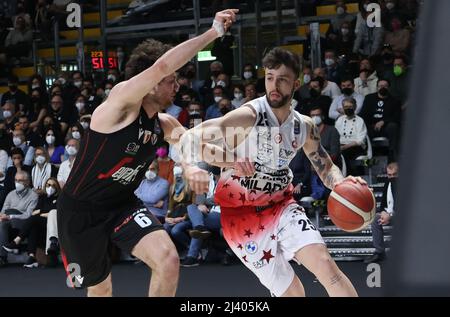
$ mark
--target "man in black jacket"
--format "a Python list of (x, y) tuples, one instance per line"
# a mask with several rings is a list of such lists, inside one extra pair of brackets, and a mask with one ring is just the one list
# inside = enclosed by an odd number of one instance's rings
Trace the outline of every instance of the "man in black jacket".
[(398, 163), (390, 163), (387, 167), (388, 180), (385, 185), (383, 191), (383, 195), (381, 207), (382, 212), (376, 214), (375, 218), (371, 225), (373, 241), (373, 245), (375, 249), (374, 255), (365, 259), (364, 263), (369, 263), (381, 261), (385, 258), (385, 251), (384, 234), (383, 225), (388, 225), (392, 223), (395, 206), (395, 201), (397, 185), (396, 181), (398, 177)]
[(389, 81), (382, 79), (378, 80), (378, 92), (376, 93), (367, 95), (364, 101), (362, 109), (359, 115), (364, 119), (368, 132), (370, 138), (381, 137), (386, 137), (389, 141), (389, 153), (388, 158), (389, 162), (394, 162), (397, 158), (400, 120), (401, 114), (401, 106), (398, 100), (392, 97), (389, 91), (390, 85)]

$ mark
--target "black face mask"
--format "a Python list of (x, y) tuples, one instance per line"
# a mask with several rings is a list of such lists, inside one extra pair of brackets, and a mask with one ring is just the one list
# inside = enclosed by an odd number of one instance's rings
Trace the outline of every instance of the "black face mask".
[(191, 71), (187, 71), (185, 75), (186, 77), (186, 78), (190, 79), (194, 79), (196, 74), (194, 73), (196, 72)]
[(315, 89), (310, 89), (310, 94), (311, 98), (313, 98), (314, 99), (319, 97), (320, 95), (320, 93)]
[(223, 114), (221, 115), (226, 115), (229, 111), (230, 113), (230, 109), (227, 107), (223, 107), (225, 108), (220, 109), (220, 112)]
[(385, 97), (387, 97), (389, 94), (389, 90), (386, 88), (381, 88), (379, 91), (380, 96)]
[(213, 71), (211, 72), (212, 76), (216, 78), (221, 72), (219, 71)]
[(384, 60), (385, 61), (387, 62), (392, 60), (393, 58), (393, 54), (387, 53), (383, 54), (382, 56)]
[(354, 90), (351, 88), (343, 88), (342, 91), (343, 94), (347, 96), (351, 96), (353, 94)]
[(355, 110), (353, 109), (344, 109), (345, 116), (346, 115), (350, 117), (354, 115), (355, 114)]
[(14, 92), (17, 91), (17, 85), (13, 84), (11, 85), (9, 85), (9, 87), (10, 91)]
[(189, 105), (190, 101), (186, 101), (182, 100), (181, 103), (180, 107), (181, 106), (183, 108), (185, 108)]
[(31, 99), (32, 102), (35, 103), (39, 102), (39, 100), (40, 98), (36, 96), (32, 96)]

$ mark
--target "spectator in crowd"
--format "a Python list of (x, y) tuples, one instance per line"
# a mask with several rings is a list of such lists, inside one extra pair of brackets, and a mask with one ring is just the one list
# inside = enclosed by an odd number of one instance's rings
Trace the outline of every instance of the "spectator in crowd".
[(48, 109), (48, 115), (52, 117), (61, 127), (61, 132), (64, 133), (66, 132), (69, 125), (73, 122), (74, 117), (74, 112), (68, 107), (64, 106), (63, 98), (59, 95), (53, 95), (51, 98), (51, 103)]
[(341, 166), (340, 161), (340, 151), (339, 134), (334, 126), (325, 124), (324, 121), (325, 117), (322, 110), (321, 106), (316, 106), (311, 109), (309, 114), (319, 131), (321, 140), (321, 144), (330, 156), (330, 157), (337, 166)]
[[(334, 40), (329, 39), (329, 46), (336, 52), (337, 56), (348, 56), (352, 55), (355, 38), (355, 35), (352, 26), (350, 22), (343, 22), (340, 28), (337, 33), (333, 36)], [(330, 34), (331, 37), (334, 34)]]
[(398, 100), (399, 100), (402, 106), (407, 102), (409, 87), (410, 77), (408, 65), (405, 56), (401, 55), (394, 57), (393, 68), (387, 72), (385, 78), (389, 80), (390, 84), (390, 91), (392, 96)]
[[(30, 178), (28, 173), (24, 171), (18, 171), (15, 176), (14, 180), (16, 189), (10, 192), (7, 196), (0, 214), (0, 245), (3, 246), (8, 243), (10, 229), (15, 229), (22, 230), (26, 222), (25, 220), (31, 216), (38, 202), (38, 196), (30, 187)], [(0, 267), (7, 265), (7, 251), (2, 247), (0, 250)]]
[(6, 55), (10, 58), (27, 57), (30, 55), (33, 36), (31, 28), (27, 25), (25, 20), (23, 16), (17, 16), (14, 25), (14, 29), (10, 31), (5, 40), (5, 47)]
[(245, 85), (245, 97), (243, 103), (243, 104), (248, 103), (248, 102), (257, 98), (256, 87), (257, 86), (253, 83), (249, 83)]
[(248, 63), (244, 65), (241, 78), (242, 78), (244, 84), (250, 83), (254, 83), (257, 79), (257, 74), (256, 69), (254, 65), (250, 63)]
[(0, 206), (2, 206), (5, 198), (6, 198), (7, 193), (5, 190), (5, 182), (7, 166), (8, 158), (8, 152), (0, 147)]
[(188, 116), (188, 118), (186, 127), (190, 129), (203, 121), (203, 112), (202, 107), (200, 102), (196, 101), (191, 101), (187, 108)]
[(376, 70), (379, 78), (388, 78), (390, 73), (392, 73), (392, 72), (394, 65), (393, 66), (394, 58), (394, 53), (391, 46), (388, 44), (384, 44), (381, 53), (381, 62), (376, 65)]
[(218, 75), (217, 79), (216, 86), (220, 86), (223, 88), (223, 92), (224, 96), (229, 97), (231, 94), (230, 85), (230, 81), (229, 77), (226, 73), (222, 73)]
[(381, 0), (380, 2), (382, 13), (381, 11), (382, 22), (384, 26), (388, 26), (393, 17), (401, 17), (401, 13), (399, 9), (398, 2), (397, 0)]
[[(36, 89), (39, 93), (39, 101), (44, 104), (48, 104), (49, 98), (46, 88), (46, 84), (42, 76), (38, 74), (34, 74), (29, 78), (28, 83), (28, 91), (31, 92)], [(32, 109), (29, 110), (32, 111)]]
[(50, 163), (56, 165), (58, 168), (64, 159), (64, 146), (61, 145), (61, 138), (59, 133), (57, 129), (51, 126), (46, 130), (45, 135), (45, 144), (44, 146), (47, 150), (50, 157)]
[(196, 94), (199, 94), (200, 92), (201, 87), (205, 84), (203, 80), (198, 80), (196, 79), (197, 73), (197, 69), (195, 63), (189, 62), (183, 67), (183, 69), (181, 73), (184, 78), (186, 78), (186, 82), (185, 85), (188, 89), (192, 89)]
[(17, 122), (16, 111), (15, 101), (13, 100), (6, 100), (5, 104), (2, 107), (3, 111), (2, 113), (5, 123), (6, 127), (8, 131), (13, 131)]
[(324, 78), (328, 81), (335, 82), (338, 86), (340, 84), (343, 76), (343, 70), (341, 66), (339, 65), (337, 60), (335, 51), (331, 50), (327, 50), (324, 54), (324, 62), (326, 66), (324, 69), (326, 78), (325, 76)]
[(371, 56), (379, 54), (382, 48), (384, 37), (384, 29), (382, 26), (378, 27), (369, 27), (367, 23), (363, 23), (359, 25), (359, 30), (356, 37), (353, 49), (353, 53), (362, 55), (367, 56)]
[[(57, 233), (56, 204), (57, 198), (61, 190), (55, 178), (49, 178), (45, 183), (45, 195), (40, 195), (31, 217), (27, 218), (24, 223), (18, 234), (10, 243), (6, 243), (2, 248), (8, 252), (18, 253), (20, 244), (24, 239), (28, 238), (27, 248), (28, 258), (24, 265), (27, 268), (33, 268), (38, 267), (38, 263), (36, 259), (36, 252), (38, 247), (45, 247), (46, 253), (50, 254), (50, 266), (55, 266), (57, 262), (57, 242), (58, 237)], [(49, 237), (46, 239), (46, 234)]]
[(339, 133), (340, 137), (341, 152), (344, 157), (350, 175), (357, 175), (351, 166), (351, 161), (366, 153), (366, 145), (367, 129), (363, 119), (356, 115), (357, 101), (352, 98), (347, 98), (342, 101), (342, 104), (344, 115), (339, 117), (336, 122), (335, 127)]
[(384, 233), (383, 226), (392, 225), (396, 203), (397, 181), (399, 168), (397, 162), (392, 162), (387, 167), (387, 172), (388, 180), (385, 184), (383, 191), (381, 206), (381, 213), (377, 213), (371, 225), (373, 242), (373, 245), (375, 249), (375, 253), (371, 256), (365, 259), (365, 263), (379, 262), (385, 258), (385, 252)]
[(411, 42), (411, 34), (409, 30), (405, 28), (405, 24), (402, 19), (398, 16), (393, 16), (388, 24), (387, 31), (385, 35), (384, 43), (391, 45), (392, 49), (397, 52), (405, 53), (409, 50)]
[(87, 114), (89, 109), (86, 107), (87, 103), (86, 101), (86, 97), (81, 94), (77, 96), (76, 97), (75, 101), (76, 113), (78, 117), (83, 115)]
[(169, 183), (169, 185), (172, 185), (174, 181), (174, 176), (173, 171), (175, 164), (175, 163), (169, 156), (168, 146), (167, 145), (165, 146), (161, 146), (161, 147), (157, 149), (156, 153), (158, 164), (158, 176), (162, 178), (167, 180)]
[(330, 28), (329, 29), (327, 33), (327, 39), (330, 40), (334, 41), (337, 39), (337, 35), (341, 29), (342, 25), (345, 23), (352, 24), (355, 19), (355, 17), (351, 14), (347, 13), (347, 7), (344, 0), (337, 0), (336, 3), (336, 14), (331, 20)]
[(56, 177), (57, 173), (57, 169), (54, 165), (50, 164), (50, 158), (48, 153), (44, 147), (37, 147), (35, 150), (35, 155), (34, 160), (36, 164), (33, 166), (31, 174), (32, 186), (35, 191), (38, 195), (45, 195), (45, 185), (47, 181), (50, 177)]
[(70, 126), (66, 135), (65, 141), (66, 139), (66, 141), (72, 138), (78, 140), (80, 142), (84, 134), (84, 130), (80, 123), (78, 122), (76, 122), (76, 123)]
[(311, 164), (309, 160), (303, 150), (302, 148), (296, 155), (291, 162), (289, 166), (293, 173), (293, 179), (292, 183), (294, 187), (293, 193), (295, 198), (298, 202), (302, 198), (310, 195), (311, 191)]
[(354, 91), (354, 84), (352, 78), (347, 78), (342, 81), (341, 86), (342, 95), (335, 97), (330, 107), (329, 114), (329, 118), (335, 120), (341, 116), (344, 115), (343, 102), (344, 99), (351, 98), (355, 99), (357, 105), (355, 110), (357, 115), (360, 112), (364, 101), (364, 96)]
[(85, 132), (86, 132), (90, 125), (91, 117), (91, 115), (89, 114), (87, 115), (81, 116), (79, 120), (80, 124), (83, 128)]
[(377, 72), (373, 69), (372, 64), (369, 59), (365, 58), (360, 61), (359, 72), (359, 77), (355, 78), (354, 80), (355, 92), (365, 97), (369, 94), (376, 93), (377, 91), (377, 85), (378, 81)]
[(43, 145), (43, 141), (41, 137), (30, 128), (29, 118), (25, 115), (23, 115), (18, 118), (18, 125), (17, 123), (16, 128), (20, 129), (24, 132), (25, 138), (25, 142), (34, 148), (38, 146), (42, 146)]
[(68, 159), (62, 162), (58, 171), (57, 178), (57, 180), (61, 188), (63, 188), (68, 178), (77, 154), (79, 150), (80, 142), (79, 140), (72, 138), (71, 138), (67, 140), (65, 150), (68, 155)]
[(206, 120), (220, 117), (223, 115), (222, 114), (219, 107), (219, 102), (225, 97), (224, 90), (222, 86), (217, 86), (213, 89), (214, 99), (214, 103), (210, 105), (207, 109), (205, 119)]
[(322, 114), (325, 114), (325, 123), (329, 124), (333, 124), (333, 121), (328, 118), (328, 115), (332, 100), (329, 96), (324, 95), (321, 93), (324, 85), (324, 79), (321, 77), (314, 77), (310, 83), (310, 98), (305, 100), (300, 100), (300, 101), (296, 108), (297, 111), (304, 115), (309, 115), (311, 110), (316, 107), (320, 107), (322, 110)]
[(34, 130), (38, 128), (42, 123), (43, 118), (46, 116), (47, 112), (47, 102), (45, 102), (44, 98), (41, 97), (41, 93), (39, 89), (33, 89), (31, 92), (31, 103), (30, 110), (28, 116), (29, 121), (31, 122), (30, 124), (30, 128)]
[[(13, 143), (15, 147), (20, 148), (23, 152), (25, 156), (24, 160), (24, 164), (29, 166), (33, 165), (34, 154), (35, 148), (30, 145), (26, 141), (24, 133), (20, 128), (18, 128), (14, 130), (12, 134), (13, 138)], [(8, 166), (12, 166), (13, 161), (9, 159)]]
[(234, 109), (239, 108), (244, 102), (244, 86), (241, 84), (235, 84), (233, 90), (233, 97), (234, 97), (231, 102)]
[(151, 211), (154, 216), (163, 224), (164, 224), (168, 209), (169, 183), (167, 180), (162, 178), (158, 176), (158, 161), (154, 160), (149, 167), (145, 174), (145, 179), (143, 179), (139, 186), (134, 193), (143, 203), (147, 209)]
[(40, 33), (40, 35), (44, 41), (51, 39), (52, 35), (51, 28), (52, 24), (51, 19), (52, 15), (51, 13), (50, 4), (45, 0), (38, 0), (36, 4), (35, 15), (33, 21), (36, 28)]
[(23, 151), (19, 148), (13, 148), (11, 151), (11, 160), (12, 158), (13, 165), (7, 168), (5, 179), (5, 190), (7, 194), (16, 188), (14, 178), (17, 172), (19, 172), (23, 171), (27, 173), (31, 173), (31, 166), (23, 164), (24, 160), (24, 155)]
[(388, 158), (389, 162), (396, 161), (398, 148), (399, 127), (401, 116), (401, 107), (398, 100), (391, 96), (389, 88), (391, 87), (388, 80), (380, 80), (378, 83), (378, 93), (368, 95), (365, 99), (360, 115), (364, 119), (368, 132), (370, 138), (379, 137), (386, 137), (389, 141), (389, 153)]
[(320, 77), (324, 80), (323, 83), (321, 90), (321, 94), (329, 97), (332, 99), (336, 98), (337, 96), (341, 95), (341, 92), (339, 87), (336, 83), (329, 80), (327, 80), (327, 76), (326, 72), (324, 68), (317, 68), (315, 69), (314, 70), (314, 77)]
[(212, 104), (214, 101), (214, 95), (213, 90), (216, 86), (217, 81), (217, 77), (222, 73), (224, 72), (223, 65), (220, 61), (215, 61), (210, 64), (210, 77), (204, 81), (204, 85), (200, 89), (200, 93), (202, 97), (204, 106), (208, 106)]
[(301, 74), (299, 79), (301, 83), (301, 85), (299, 89), (295, 91), (294, 95), (294, 99), (298, 102), (305, 99), (310, 99), (311, 97), (309, 93), (310, 88), (310, 84), (312, 77), (312, 70), (309, 66), (304, 66)]
[(19, 81), (17, 76), (13, 75), (8, 78), (8, 91), (3, 94), (1, 100), (1, 106), (3, 107), (7, 101), (11, 101), (12, 104), (16, 106), (15, 112), (28, 108), (30, 105), (30, 100), (28, 96), (25, 92), (18, 88)]

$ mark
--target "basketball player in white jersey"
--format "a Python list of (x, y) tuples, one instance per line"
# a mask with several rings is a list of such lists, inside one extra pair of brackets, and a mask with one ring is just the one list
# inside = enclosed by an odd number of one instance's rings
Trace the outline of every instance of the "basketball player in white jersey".
[[(326, 186), (331, 189), (344, 180), (343, 175), (321, 146), (319, 133), (311, 118), (301, 115), (292, 109), (291, 105), (293, 94), (300, 84), (298, 80), (300, 69), (298, 57), (286, 50), (275, 48), (267, 54), (263, 61), (266, 73), (265, 77), (266, 95), (252, 101), (220, 118), (206, 121), (183, 135), (181, 143), (183, 159), (187, 161), (202, 160), (223, 167), (230, 167), (223, 171), (215, 192), (215, 200), (221, 207), (221, 219), (224, 236), (231, 248), (244, 265), (257, 275), (263, 285), (268, 288), (273, 296), (305, 296), (305, 290), (288, 261), (293, 260), (303, 265), (317, 277), (330, 296), (357, 296), (357, 292), (350, 281), (340, 270), (330, 256), (320, 233), (306, 216), (303, 210), (292, 197), (293, 186), (291, 182), (293, 177), (289, 164), (298, 150), (303, 149)], [(218, 152), (212, 156), (203, 150), (213, 145)], [(364, 180), (349, 176), (350, 181), (366, 184)], [(201, 192), (200, 188), (193, 189)]]

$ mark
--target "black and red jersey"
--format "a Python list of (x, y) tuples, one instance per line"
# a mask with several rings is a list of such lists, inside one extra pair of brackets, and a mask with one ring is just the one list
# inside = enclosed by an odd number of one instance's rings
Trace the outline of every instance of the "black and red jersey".
[(119, 131), (109, 134), (100, 133), (89, 129), (83, 138), (80, 148), (68, 179), (64, 188), (64, 192), (79, 201), (89, 202), (93, 204), (112, 208), (134, 203), (136, 199), (134, 192), (143, 178), (148, 167), (154, 159), (156, 150), (163, 143), (164, 135), (157, 112), (151, 119), (142, 107), (140, 114), (134, 122)]

